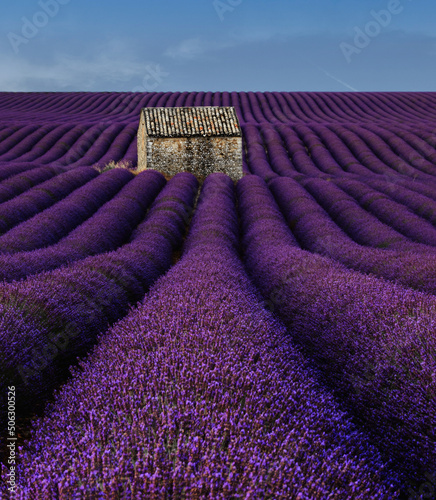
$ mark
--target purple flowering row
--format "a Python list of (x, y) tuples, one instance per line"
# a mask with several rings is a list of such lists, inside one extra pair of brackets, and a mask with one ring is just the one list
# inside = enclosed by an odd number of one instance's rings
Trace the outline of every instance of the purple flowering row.
[(379, 191), (388, 196), (393, 200), (403, 205), (417, 215), (429, 221), (432, 225), (436, 225), (436, 199), (435, 201), (436, 190), (432, 190), (434, 196), (431, 198), (413, 190), (408, 187), (405, 185), (400, 185), (394, 181), (388, 181), (376, 178), (374, 179), (369, 178), (365, 180), (365, 184), (373, 189)]
[(414, 213), (406, 207), (399, 203), (394, 201), (384, 194), (357, 180), (345, 179), (334, 179), (335, 184), (348, 194), (352, 196), (366, 210), (374, 215), (380, 220), (413, 241), (434, 246), (436, 245), (436, 230), (432, 224)]
[[(68, 196), (24, 222), (13, 228), (0, 237), (0, 253), (7, 253), (26, 252), (55, 244), (88, 219), (100, 208), (117, 194), (123, 186), (133, 178), (133, 174), (124, 172), (120, 174), (117, 168), (101, 174), (83, 186), (75, 190)], [(87, 170), (91, 167), (81, 167)]]
[(310, 175), (322, 175), (322, 171), (318, 169), (308, 154), (302, 141), (292, 128), (283, 126), (277, 128), (264, 126), (262, 129), (263, 136), (265, 140), (265, 144), (268, 150), (269, 160), (272, 166), (277, 174), (292, 177), (303, 174)]
[(387, 248), (395, 250), (408, 250), (417, 251), (422, 250), (427, 251), (432, 248), (414, 243), (397, 231), (379, 220), (372, 214), (368, 212), (352, 197), (337, 186), (335, 182), (322, 179), (308, 178), (300, 181), (307, 191), (311, 194), (330, 216), (335, 223), (349, 236), (356, 242), (361, 245), (379, 248)]
[(365, 128), (376, 134), (382, 139), (383, 139), (396, 155), (404, 160), (405, 163), (409, 164), (414, 168), (425, 173), (433, 176), (435, 172), (436, 160), (433, 154), (433, 161), (428, 159), (428, 150), (422, 150), (424, 141), (410, 132), (405, 135), (399, 135), (392, 130), (387, 130), (382, 127), (375, 125), (367, 125)]
[(69, 93), (22, 95), (2, 94), (4, 105), (0, 109), (4, 123), (26, 123), (26, 119), (33, 118), (35, 123), (60, 123), (67, 120), (71, 123), (87, 120), (92, 124), (112, 116), (118, 123), (136, 120), (140, 109), (145, 106), (188, 106), (217, 105), (225, 106), (234, 105), (240, 107), (244, 115), (244, 120), (252, 123), (277, 122), (305, 122), (324, 123), (328, 121), (334, 123), (365, 123), (389, 126), (400, 123), (405, 129), (414, 127), (418, 124), (423, 128), (431, 129), (436, 105), (431, 93), (415, 94), (412, 101), (409, 94), (370, 93), (353, 95), (349, 93), (271, 92), (160, 92), (136, 93), (112, 93), (74, 94)]
[(396, 155), (383, 140), (369, 130), (359, 127), (353, 129), (350, 124), (345, 125), (331, 125), (330, 127), (343, 141), (361, 163), (374, 172), (380, 174), (386, 174), (399, 173), (410, 177), (424, 180), (429, 178), (433, 183), (436, 179), (416, 169)]
[(33, 169), (16, 175), (0, 183), (0, 204), (13, 198), (33, 187), (61, 173), (63, 171), (60, 167), (43, 166), (42, 167)]
[(275, 127), (264, 125), (260, 131), (264, 142), (264, 147), (266, 148), (268, 156), (268, 162), (275, 173), (281, 176), (285, 176), (294, 177), (300, 175), (298, 168), (291, 160), (291, 154), (287, 151), (283, 141)]
[(331, 259), (302, 250), (290, 237), (284, 242), (281, 233), (289, 230), (265, 183), (255, 176), (247, 176), (238, 183), (239, 204), (244, 244), (244, 259), (252, 277), (269, 304), (285, 323), (292, 338), (297, 341), (319, 370), (322, 378), (353, 414), (356, 420), (386, 455), (395, 460), (399, 469), (409, 478), (420, 479), (436, 468), (436, 450), (434, 445), (436, 437), (436, 381), (434, 377), (436, 345), (436, 298), (377, 278), (349, 270)]
[(41, 156), (39, 156), (38, 161), (42, 163), (61, 163), (61, 159), (69, 152), (72, 147), (79, 139), (91, 126), (83, 123), (82, 125), (77, 125), (73, 128), (65, 133), (63, 137), (58, 140), (51, 148), (47, 148), (45, 151), (41, 152)]
[[(122, 129), (105, 153), (99, 160), (93, 163), (103, 166), (113, 161), (116, 162), (121, 160), (129, 164), (133, 167), (136, 166), (137, 158), (137, 146), (136, 142), (137, 134), (137, 126), (127, 126)], [(133, 143), (133, 147), (131, 147)]]
[(287, 149), (290, 159), (300, 173), (307, 175), (312, 175), (316, 176), (322, 173), (317, 167), (309, 156), (305, 146), (301, 139), (291, 127), (281, 126), (278, 131)]
[(311, 124), (311, 128), (316, 134), (327, 149), (328, 153), (340, 167), (345, 172), (356, 175), (363, 176), (374, 175), (374, 171), (367, 165), (359, 160), (351, 149), (346, 145), (341, 137), (327, 126), (319, 124)]
[(107, 151), (113, 142), (124, 127), (120, 124), (116, 124), (93, 125), (69, 148), (67, 153), (60, 159), (56, 163), (64, 165), (92, 165), (98, 161)]
[[(91, 146), (87, 152), (80, 159), (76, 164), (85, 165), (91, 165), (103, 163), (106, 157), (108, 163), (112, 160), (117, 159), (118, 155), (114, 157), (112, 156), (111, 149), (118, 144), (121, 144), (124, 148), (126, 140), (130, 139), (123, 134), (125, 126), (121, 124), (112, 124), (106, 127), (101, 131), (96, 140), (92, 140), (90, 144)], [(70, 163), (70, 158), (67, 162)]]
[[(365, 177), (354, 177), (358, 180), (361, 180), (369, 186), (383, 192), (396, 201), (403, 204), (424, 218), (426, 211), (423, 206), (419, 207), (418, 202), (423, 202), (421, 204), (430, 203), (430, 208), (436, 200), (436, 190), (430, 183), (423, 181), (411, 180), (407, 178), (399, 176), (381, 176), (373, 175)], [(416, 200), (412, 200), (412, 195), (421, 195), (425, 197), (415, 196)]]
[(344, 172), (341, 167), (330, 153), (329, 147), (326, 146), (312, 128), (304, 124), (297, 124), (295, 127), (295, 131), (301, 139), (304, 144), (312, 160), (320, 171), (332, 175), (344, 176)]
[[(68, 376), (68, 367), (92, 347), (99, 333), (126, 314), (130, 306), (142, 298), (150, 285), (171, 266), (174, 250), (181, 244), (186, 225), (193, 205), (198, 184), (194, 176), (182, 172), (169, 181), (156, 198), (145, 219), (137, 228), (131, 241), (118, 250), (87, 258), (70, 266), (37, 275), (20, 282), (0, 284), (0, 348), (3, 353), (0, 362), (0, 397), (5, 397), (7, 386), (14, 385), (17, 391), (17, 415), (24, 416), (39, 409), (55, 387)], [(135, 211), (134, 204), (144, 205), (151, 201), (164, 182), (164, 178), (152, 170), (137, 177), (130, 184), (138, 180), (137, 185), (146, 178), (150, 187), (143, 194), (144, 200), (132, 198), (130, 208)], [(7, 408), (2, 404), (2, 413)]]
[[(19, 146), (21, 142), (26, 141), (28, 137), (32, 137), (32, 134), (40, 135), (37, 131), (41, 128), (36, 125), (27, 125), (11, 131), (10, 135), (8, 134), (0, 143), (0, 160), (3, 155), (6, 155), (12, 151)], [(7, 159), (4, 161), (8, 161)]]
[(205, 180), (180, 262), (155, 284), (141, 304), (103, 336), (92, 354), (73, 373), (73, 379), (62, 387), (44, 418), (37, 421), (30, 442), (22, 449), (21, 478), (16, 498), (52, 499), (89, 498), (158, 498), (245, 499), (274, 498), (397, 499), (396, 478), (378, 452), (356, 428), (328, 392), (319, 385), (312, 370), (287, 335), (284, 326), (265, 310), (239, 259), (238, 221), (233, 182), (223, 174), (212, 174)]
[(380, 180), (392, 185), (396, 185), (407, 188), (409, 190), (421, 194), (430, 199), (436, 201), (436, 190), (434, 186), (430, 183), (426, 181), (418, 181), (418, 180), (400, 176), (370, 176), (360, 180), (369, 181), (367, 185), (372, 185), (371, 182), (372, 181)]
[[(374, 147), (381, 153), (384, 151), (385, 161), (395, 166), (400, 167), (400, 170), (407, 171), (409, 175), (419, 177), (434, 182), (435, 166), (432, 162), (428, 161), (422, 156), (420, 152), (412, 148), (410, 144), (392, 132), (376, 125), (366, 125), (366, 127), (361, 127), (351, 126), (350, 128), (357, 131), (362, 137), (367, 136), (374, 143)], [(408, 137), (416, 137), (415, 133), (409, 132)]]
[(0, 205), (0, 235), (2, 235), (14, 227), (53, 205), (98, 175), (95, 169), (88, 167), (83, 167), (70, 172), (61, 173), (50, 179), (32, 188), (10, 200)]
[[(398, 176), (398, 168), (404, 174), (409, 174), (418, 179), (428, 182), (433, 183), (434, 179), (425, 174), (418, 173), (411, 167), (402, 166), (403, 160), (398, 159), (395, 169), (390, 167), (375, 154), (363, 140), (351, 131), (349, 127), (335, 125), (332, 130), (324, 125), (310, 125), (296, 124), (292, 128), (283, 124), (273, 125), (263, 123), (261, 129), (251, 123), (242, 126), (247, 149), (247, 160), (251, 172), (262, 177), (266, 180), (275, 176), (271, 170), (276, 174), (293, 177), (298, 173), (314, 176), (338, 175), (343, 178), (347, 173), (366, 176), (375, 175)], [(352, 135), (351, 139), (344, 144), (341, 134), (346, 138)], [(369, 132), (364, 129), (363, 134)]]
[(66, 135), (72, 130), (74, 126), (68, 123), (69, 124), (64, 124), (53, 127), (51, 131), (49, 131), (37, 142), (23, 154), (12, 161), (30, 161), (28, 162), (37, 161), (43, 163), (48, 163), (42, 160), (42, 159), (46, 153), (56, 146), (56, 144), (63, 141)]
[(247, 150), (245, 158), (249, 171), (265, 179), (276, 177), (277, 175), (270, 166), (263, 142), (257, 127), (251, 124), (247, 124), (242, 127)]
[(29, 171), (32, 169), (40, 167), (40, 164), (31, 163), (23, 162), (25, 163), (17, 162), (0, 162), (0, 182), (10, 178), (23, 172)]
[[(99, 94), (75, 96), (70, 94), (41, 96), (32, 104), (25, 96), (8, 96), (9, 103), (1, 112), (0, 123), (11, 125), (0, 136), (0, 160), (39, 161), (43, 164), (53, 163), (74, 168), (80, 165), (105, 165), (112, 161), (124, 161), (136, 166), (136, 141), (137, 119), (141, 106), (196, 106), (215, 105), (234, 106), (239, 116), (250, 159), (246, 160), (249, 170), (267, 180), (277, 174), (293, 176), (295, 170), (306, 175), (343, 175), (347, 173), (366, 175), (373, 173), (384, 175), (395, 175), (399, 173), (434, 183), (434, 163), (430, 144), (434, 135), (434, 127), (428, 119), (435, 104), (432, 95), (423, 94), (411, 101), (407, 96), (369, 95), (349, 96), (344, 94), (267, 92), (221, 92), (212, 93), (190, 92), (152, 92), (141, 94)], [(282, 152), (276, 142), (267, 159), (257, 154), (260, 150), (251, 138), (259, 126), (262, 130), (261, 147), (268, 146), (280, 134), (285, 146)]]
[(114, 184), (114, 192), (119, 191), (111, 200), (106, 203), (89, 218), (57, 243), (48, 247), (26, 252), (0, 255), (0, 280), (9, 281), (19, 280), (31, 275), (56, 268), (90, 256), (114, 250), (128, 241), (136, 227), (144, 217), (148, 208), (165, 183), (163, 175), (155, 171), (149, 170), (141, 173), (136, 176), (124, 169), (113, 169), (110, 174)]
[[(270, 182), (269, 187), (294, 236), (302, 248), (327, 256), (351, 268), (365, 273), (369, 273), (424, 292), (436, 295), (436, 255), (431, 248), (407, 242), (401, 244), (391, 245), (400, 250), (392, 250), (377, 248), (369, 248), (356, 243), (334, 223), (328, 214), (304, 188), (292, 179), (280, 178)], [(315, 183), (319, 190), (327, 191), (327, 181), (316, 179), (306, 181), (305, 186), (313, 188)], [(377, 234), (377, 228), (373, 227), (374, 234)]]
[(413, 131), (409, 131), (394, 127), (393, 126), (392, 130), (396, 135), (405, 141), (416, 151), (427, 160), (436, 165), (436, 153), (435, 148), (436, 138), (433, 129), (430, 134), (426, 133), (420, 133), (417, 129), (414, 134)]
[(0, 124), (0, 142), (6, 139), (16, 132), (20, 127), (16, 125), (7, 124), (3, 123), (4, 124)]
[[(15, 145), (9, 147), (7, 151), (0, 155), (0, 161), (17, 161), (24, 162), (36, 160), (44, 151), (41, 147), (46, 150), (55, 144), (52, 139), (53, 135), (55, 140), (59, 140), (61, 136), (65, 133), (66, 129), (65, 125), (56, 126), (47, 124), (37, 127), (35, 131), (28, 134), (21, 141), (19, 135), (15, 133), (15, 139), (19, 139)], [(71, 125), (66, 127), (71, 129)]]

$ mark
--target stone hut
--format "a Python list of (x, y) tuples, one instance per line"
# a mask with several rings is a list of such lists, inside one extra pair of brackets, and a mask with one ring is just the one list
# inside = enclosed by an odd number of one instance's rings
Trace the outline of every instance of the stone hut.
[(242, 135), (238, 119), (234, 107), (150, 107), (141, 109), (140, 122), (138, 132), (138, 171), (152, 169), (162, 172), (165, 176), (170, 177), (181, 171), (193, 172), (201, 181), (209, 174), (213, 172), (224, 172), (235, 181), (242, 177)]

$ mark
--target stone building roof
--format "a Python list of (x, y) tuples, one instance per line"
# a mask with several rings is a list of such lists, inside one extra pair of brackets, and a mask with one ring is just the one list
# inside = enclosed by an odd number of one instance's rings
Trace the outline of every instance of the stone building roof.
[(214, 136), (241, 137), (241, 132), (239, 122), (234, 107), (223, 107), (213, 106), (211, 107), (151, 107), (142, 109), (145, 125), (146, 134), (150, 137), (191, 137), (195, 136), (200, 137)]

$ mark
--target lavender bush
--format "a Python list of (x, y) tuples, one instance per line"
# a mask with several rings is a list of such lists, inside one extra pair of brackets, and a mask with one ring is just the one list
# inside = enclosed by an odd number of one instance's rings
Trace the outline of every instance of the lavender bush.
[(21, 162), (0, 162), (0, 181), (4, 181), (4, 180), (14, 176), (22, 172), (29, 171), (34, 168), (41, 166), (33, 163)]
[[(30, 414), (42, 411), (54, 388), (61, 390), (38, 421), (31, 442), (23, 449), (22, 498), (373, 498), (427, 498), (435, 467), (435, 350), (434, 321), (436, 282), (434, 234), (436, 191), (436, 99), (433, 93), (214, 92), (62, 93), (0, 93), (0, 227), (0, 372), (3, 383), (18, 383), (19, 439), (28, 434)], [(197, 183), (187, 174), (166, 183), (156, 171), (134, 176), (130, 172), (97, 175), (114, 164), (136, 167), (138, 114), (144, 106), (235, 106), (243, 133), (243, 173), (248, 174), (238, 185), (237, 213), (233, 187), (225, 176), (212, 176), (205, 185), (183, 253), (181, 249), (185, 227), (189, 225)], [(87, 355), (101, 334), (100, 344), (62, 390), (76, 357)], [(128, 312), (147, 293), (151, 284), (169, 270), (138, 308)], [(58, 174), (47, 180), (37, 177), (51, 171)], [(127, 314), (127, 318), (113, 329), (106, 329)]]
[(416, 244), (409, 240), (403, 235), (378, 219), (373, 214), (369, 213), (351, 196), (339, 188), (335, 182), (314, 178), (301, 180), (301, 183), (307, 190), (328, 213), (335, 223), (356, 242), (362, 245), (379, 248), (386, 248), (406, 251), (411, 250), (417, 251), (421, 250), (428, 251), (432, 247), (426, 247)]
[(355, 415), (356, 419), (387, 455), (396, 460), (405, 477), (419, 479), (436, 467), (435, 431), (436, 409), (435, 365), (436, 339), (433, 334), (436, 324), (436, 298), (349, 270), (330, 259), (302, 250), (290, 242), (283, 242), (280, 235), (286, 222), (277, 220), (278, 209), (264, 182), (254, 176), (247, 176), (238, 182), (239, 205), (244, 237), (245, 262), (253, 278), (267, 300), (284, 321), (292, 338), (299, 343), (321, 372), (323, 379)]
[(51, 206), (69, 194), (76, 189), (97, 176), (98, 174), (95, 170), (88, 167), (83, 167), (71, 172), (66, 172), (57, 176), (32, 188), (18, 196), (0, 205), (0, 236), (15, 226), (37, 214), (41, 211)]
[[(293, 234), (302, 248), (330, 257), (353, 269), (378, 276), (421, 291), (436, 295), (436, 255), (431, 247), (420, 246), (412, 243), (398, 244), (392, 246), (403, 250), (392, 250), (377, 248), (369, 248), (358, 244), (336, 225), (325, 211), (317, 204), (316, 200), (295, 181), (282, 177), (271, 182), (269, 186)], [(328, 187), (323, 186), (328, 182), (317, 179), (306, 181), (305, 186), (312, 186), (316, 183), (318, 188), (324, 193), (328, 192)], [(383, 233), (378, 233), (376, 226), (372, 234), (381, 237)]]
[(390, 199), (390, 198), (359, 181), (347, 179), (335, 179), (335, 183), (342, 189), (356, 199), (362, 207), (373, 214), (381, 221), (393, 228), (413, 241), (419, 242), (429, 245), (436, 246), (436, 230), (431, 223), (414, 214), (410, 209)]
[[(74, 191), (62, 200), (12, 229), (0, 237), (0, 253), (7, 253), (26, 252), (54, 244), (88, 219), (100, 208), (106, 203), (110, 201), (133, 176), (110, 172), (106, 172)], [(83, 167), (87, 173), (90, 167)]]
[(0, 203), (3, 203), (19, 195), (29, 189), (57, 175), (63, 171), (61, 169), (53, 167), (39, 167), (41, 168), (36, 168), (17, 175), (0, 183)]
[[(181, 173), (174, 177), (156, 198), (145, 220), (139, 225), (131, 242), (116, 251), (89, 258), (66, 268), (40, 274), (21, 282), (0, 285), (0, 347), (3, 353), (0, 366), (0, 397), (4, 399), (7, 386), (15, 385), (17, 392), (17, 413), (27, 415), (45, 400), (56, 386), (68, 374), (68, 367), (94, 343), (97, 335), (125, 314), (130, 306), (142, 298), (148, 287), (172, 265), (172, 253), (181, 243), (186, 221), (194, 201), (197, 184), (195, 177), (187, 173)], [(3, 418), (6, 406), (1, 405)], [(149, 179), (155, 172), (147, 172)]]
[[(113, 250), (127, 242), (133, 231), (143, 218), (150, 204), (165, 182), (164, 176), (156, 171), (147, 171), (135, 177), (128, 170), (116, 169), (111, 172), (112, 180), (119, 179), (118, 188), (118, 193), (107, 203), (102, 206), (95, 214), (57, 243), (48, 247), (28, 252), (19, 252), (12, 255), (0, 254), (0, 279), (4, 281), (13, 281), (23, 279), (31, 275), (50, 270), (75, 261), (97, 254)], [(123, 189), (119, 189), (124, 184)]]
[(398, 499), (398, 492), (389, 483), (396, 480), (378, 453), (356, 429), (327, 392), (319, 386), (305, 360), (286, 335), (285, 328), (263, 308), (238, 256), (238, 227), (233, 184), (224, 174), (213, 174), (206, 179), (181, 260), (157, 282), (141, 305), (101, 338), (98, 346), (59, 393), (44, 419), (37, 422), (30, 442), (23, 452), (21, 488), (17, 491), (17, 498), (52, 499), (112, 497), (135, 498), (275, 498)]

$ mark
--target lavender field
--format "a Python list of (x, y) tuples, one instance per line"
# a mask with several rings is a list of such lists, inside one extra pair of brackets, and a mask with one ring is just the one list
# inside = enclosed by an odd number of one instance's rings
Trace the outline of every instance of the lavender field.
[[(0, 498), (35, 499), (367, 499), (436, 498), (436, 93), (210, 92), (85, 93), (0, 93), (0, 399), (2, 476)], [(189, 170), (168, 178), (155, 170), (136, 172), (138, 118), (143, 107), (234, 106), (243, 132), (243, 177), (236, 184), (224, 173), (213, 173), (201, 184)]]

